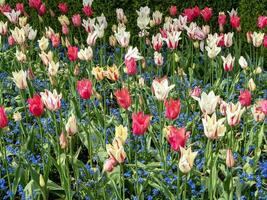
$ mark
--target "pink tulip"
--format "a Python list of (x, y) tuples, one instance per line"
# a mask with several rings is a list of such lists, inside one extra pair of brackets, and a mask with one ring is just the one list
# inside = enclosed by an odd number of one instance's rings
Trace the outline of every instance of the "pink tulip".
[(72, 16), (72, 22), (75, 27), (80, 27), (81, 25), (81, 19), (80, 14), (76, 14)]
[(264, 29), (267, 25), (267, 16), (259, 16), (258, 19), (258, 28), (260, 29)]
[(177, 12), (177, 7), (173, 5), (169, 8), (169, 12), (171, 16), (176, 16)]

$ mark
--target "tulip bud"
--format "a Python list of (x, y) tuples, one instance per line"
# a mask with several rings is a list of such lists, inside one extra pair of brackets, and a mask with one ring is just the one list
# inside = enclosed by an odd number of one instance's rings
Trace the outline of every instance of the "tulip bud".
[(62, 132), (59, 138), (60, 145), (61, 149), (66, 149), (68, 145), (68, 142), (66, 137), (64, 133), (65, 132)]
[(117, 41), (114, 35), (111, 35), (109, 38), (109, 42), (110, 46), (115, 47), (117, 43)]
[(228, 168), (232, 168), (234, 166), (235, 162), (232, 151), (231, 149), (227, 149), (226, 158), (226, 164)]
[(253, 79), (251, 78), (248, 82), (248, 87), (250, 91), (254, 91), (256, 89), (256, 85)]
[(257, 67), (254, 71), (255, 74), (261, 74), (262, 72), (262, 71), (261, 67)]
[(14, 121), (19, 122), (17, 121), (21, 121), (22, 117), (20, 112), (15, 112), (13, 115), (13, 117)]
[(44, 187), (45, 186), (45, 182), (42, 174), (40, 174), (39, 179), (39, 183), (41, 187)]

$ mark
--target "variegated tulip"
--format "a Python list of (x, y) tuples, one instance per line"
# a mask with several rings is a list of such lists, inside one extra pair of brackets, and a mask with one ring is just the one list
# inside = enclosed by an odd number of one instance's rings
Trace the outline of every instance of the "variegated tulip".
[(197, 154), (197, 152), (192, 152), (191, 147), (190, 147), (187, 149), (186, 149), (182, 147), (180, 147), (181, 155), (181, 157), (179, 161), (179, 168), (181, 172), (186, 173), (190, 172), (193, 166), (195, 158), (196, 158)]
[(61, 102), (62, 94), (58, 94), (56, 90), (54, 88), (53, 93), (51, 91), (47, 90), (44, 91), (46, 92), (41, 92), (40, 94), (43, 102), (47, 109), (51, 111), (55, 111), (59, 109), (60, 109), (61, 105)]
[(77, 134), (78, 129), (77, 124), (77, 120), (74, 114), (72, 113), (70, 117), (69, 117), (67, 122), (65, 126), (65, 129), (67, 133), (71, 136), (75, 134), (76, 132)]
[(49, 40), (45, 37), (43, 36), (39, 41), (38, 39), (38, 44), (41, 51), (45, 51), (47, 48), (49, 44)]
[(229, 103), (226, 108), (226, 113), (228, 124), (231, 126), (235, 126), (239, 124), (241, 117), (245, 110), (245, 108), (241, 108), (243, 107), (241, 105), (239, 101), (238, 103), (234, 104), (233, 103)]
[(39, 53), (39, 57), (40, 57), (42, 61), (45, 66), (49, 66), (48, 65), (53, 59), (53, 53), (54, 52), (50, 51), (47, 53), (46, 54), (43, 50), (40, 55)]
[(96, 31), (88, 33), (87, 42), (88, 45), (90, 46), (94, 46), (98, 37), (98, 33), (99, 32)]
[(91, 47), (90, 46), (84, 49), (80, 49), (78, 53), (78, 58), (81, 60), (89, 61), (92, 60), (93, 56), (93, 51)]
[(167, 98), (169, 93), (175, 86), (174, 84), (169, 86), (168, 79), (165, 77), (161, 79), (154, 79), (152, 83), (152, 88), (156, 98), (157, 99), (161, 101), (163, 101)]
[(233, 37), (234, 33), (230, 32), (226, 34), (224, 34), (224, 45), (227, 47), (231, 47), (233, 43)]
[(199, 102), (199, 105), (203, 114), (209, 114), (209, 115), (215, 112), (216, 107), (220, 99), (220, 97), (215, 95), (213, 91), (210, 91), (209, 94), (207, 94), (204, 92), (202, 92), (201, 97), (202, 98), (200, 98), (193, 96), (192, 97)]
[(154, 61), (157, 66), (162, 66), (163, 64), (163, 58), (162, 54), (156, 51), (154, 53)]
[(49, 63), (48, 72), (49, 76), (56, 76), (59, 68), (59, 62), (55, 63), (56, 62), (52, 61), (50, 62)]
[(260, 47), (263, 41), (264, 37), (264, 33), (259, 32), (261, 33), (253, 32), (252, 37), (252, 42), (255, 47)]
[(8, 18), (11, 23), (16, 24), (18, 22), (19, 16), (21, 13), (20, 11), (16, 11), (13, 9), (12, 8), (11, 12), (4, 12), (3, 14)]
[(6, 35), (8, 30), (8, 25), (7, 27), (8, 23), (9, 22), (5, 22), (5, 23), (2, 21), (0, 21), (0, 34), (2, 35)]
[(92, 71), (92, 75), (96, 78), (96, 80), (100, 81), (104, 79), (104, 71), (101, 67), (97, 66), (98, 67), (93, 67)]
[(262, 110), (261, 106), (259, 102), (256, 103), (256, 104), (252, 106), (251, 111), (253, 115), (254, 119), (256, 122), (260, 122), (264, 121), (265, 117), (265, 115), (263, 111)]
[(123, 127), (123, 125), (118, 125), (120, 126), (116, 126), (115, 129), (115, 136), (116, 138), (120, 138), (122, 142), (122, 144), (124, 144), (127, 138), (128, 133), (127, 128), (128, 127)]
[(156, 51), (160, 51), (161, 47), (162, 49), (163, 43), (163, 39), (160, 33), (157, 34), (152, 36), (152, 41), (153, 49)]
[(156, 10), (155, 13), (154, 11), (152, 15), (153, 21), (155, 24), (155, 25), (159, 25), (162, 21), (162, 13), (160, 11)]
[(224, 136), (225, 132), (226, 132), (226, 128), (224, 124), (225, 118), (220, 119), (217, 121), (216, 113), (212, 113), (214, 114), (210, 117), (209, 115), (205, 115), (205, 116), (206, 117), (202, 118), (203, 128), (204, 126), (204, 132), (207, 138), (212, 139), (218, 139), (220, 137)]
[(27, 84), (27, 79), (26, 81), (27, 76), (27, 72), (22, 70), (21, 70), (17, 72), (12, 72), (13, 78), (13, 80), (16, 85), (19, 89), (26, 89), (28, 85)]
[(128, 47), (130, 39), (130, 32), (127, 32), (125, 27), (120, 27), (117, 32), (114, 33), (116, 34), (114, 34), (118, 42), (123, 48)]
[(181, 40), (181, 36), (180, 38), (181, 32), (179, 31), (174, 31), (172, 32), (167, 32), (167, 38), (164, 38), (165, 42), (166, 42), (169, 49), (173, 49), (172, 50), (177, 48), (179, 43), (179, 40)]
[(120, 76), (119, 71), (116, 65), (111, 66), (107, 67), (107, 69), (104, 73), (104, 76), (108, 78), (109, 80), (116, 81), (118, 80)]
[(233, 70), (235, 58), (229, 53), (227, 56), (228, 57), (221, 56), (221, 57), (223, 61), (223, 67), (226, 72), (231, 71)]
[(120, 138), (115, 138), (112, 143), (113, 144), (107, 144), (106, 147), (107, 152), (109, 156), (114, 158), (117, 162), (121, 164), (122, 163), (123, 163), (126, 157), (126, 152), (125, 154), (124, 148), (122, 142)]

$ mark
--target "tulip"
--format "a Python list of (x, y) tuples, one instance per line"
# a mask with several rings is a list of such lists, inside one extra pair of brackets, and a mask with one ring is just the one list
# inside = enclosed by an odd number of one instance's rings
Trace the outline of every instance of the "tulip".
[(184, 147), (189, 136), (186, 132), (186, 129), (184, 128), (177, 128), (173, 126), (168, 126), (163, 129), (163, 133), (164, 133), (168, 142), (171, 146), (171, 149), (175, 151), (179, 151), (181, 147)]
[(37, 30), (30, 29), (28, 36), (29, 41), (30, 40), (34, 40), (35, 39), (37, 34)]
[(198, 86), (196, 86), (191, 90), (189, 95), (192, 97), (199, 97), (201, 94), (201, 88)]
[(109, 159), (105, 161), (103, 168), (103, 171), (110, 172), (112, 172), (114, 168), (117, 164), (117, 161), (112, 157), (109, 158)]
[(156, 51), (160, 51), (161, 47), (162, 49), (163, 43), (163, 38), (162, 38), (160, 33), (156, 33), (158, 34), (155, 36), (153, 34), (152, 39), (153, 49)]
[(67, 133), (71, 136), (75, 134), (76, 132), (77, 134), (78, 129), (77, 125), (77, 121), (75, 115), (72, 113), (70, 117), (69, 117), (67, 122), (65, 126), (65, 129)]
[(179, 15), (179, 17), (177, 21), (176, 20), (177, 24), (178, 30), (184, 30), (186, 26), (187, 22), (187, 17), (185, 16)]
[[(26, 28), (28, 26), (27, 23), (28, 18), (26, 17), (19, 17), (18, 21), (19, 19), (19, 26), (25, 28)], [(27, 32), (26, 30), (25, 32)], [(26, 27), (25, 27), (25, 26), (26, 26)]]
[(104, 73), (104, 76), (108, 78), (109, 80), (116, 81), (118, 80), (120, 75), (119, 72), (119, 71), (116, 65), (114, 65), (110, 67), (107, 67), (107, 69)]
[(15, 28), (14, 30), (11, 30), (12, 36), (16, 43), (20, 44), (20, 45), (24, 43), (26, 39), (26, 37), (25, 32), (23, 28), (20, 29), (16, 27)]
[(126, 66), (126, 71), (128, 75), (135, 75), (137, 72), (137, 65), (136, 61), (137, 61), (143, 58), (140, 54), (137, 48), (132, 48), (132, 46), (130, 46), (125, 56), (124, 62)]
[(55, 63), (56, 62), (52, 61), (50, 62), (49, 63), (48, 72), (49, 76), (56, 76), (59, 68), (59, 62)]
[(64, 24), (62, 27), (62, 32), (64, 35), (68, 35), (69, 31), (69, 30), (68, 26)]
[(5, 112), (5, 110), (3, 106), (0, 106), (0, 128), (5, 128), (8, 124), (8, 120), (7, 116)]
[(153, 21), (155, 24), (155, 25), (159, 25), (162, 21), (162, 13), (160, 11), (156, 10), (155, 13), (154, 11), (152, 15)]
[(242, 69), (246, 69), (248, 66), (248, 64), (246, 60), (243, 56), (240, 56), (239, 61), (239, 65), (240, 65)]
[(6, 35), (7, 33), (8, 27), (7, 26), (7, 22), (3, 23), (5, 22), (0, 21), (0, 34), (2, 35)]
[(253, 79), (251, 78), (248, 82), (248, 87), (250, 91), (255, 91), (256, 87), (256, 85)]
[(89, 99), (91, 96), (93, 91), (92, 86), (92, 82), (88, 79), (84, 79), (77, 82), (77, 89), (79, 94), (82, 99)]
[(216, 113), (213, 113), (212, 117), (211, 117), (208, 115), (206, 115), (203, 119), (202, 117), (202, 121), (204, 128), (204, 132), (207, 138), (212, 139), (218, 139), (220, 137), (224, 136), (225, 132), (226, 132), (226, 128), (224, 124), (225, 118), (220, 119), (217, 121)]
[(78, 53), (78, 58), (81, 60), (89, 61), (92, 60), (93, 56), (93, 51), (91, 47), (90, 46), (84, 49), (80, 49)]
[(26, 56), (22, 51), (16, 50), (16, 53), (15, 54), (18, 61), (24, 63), (26, 60)]
[(43, 36), (40, 40), (38, 40), (39, 47), (41, 51), (45, 51), (47, 48), (49, 44), (49, 43), (48, 39)]
[(52, 34), (51, 37), (52, 46), (55, 48), (57, 48), (58, 47), (60, 43), (60, 39), (59, 35), (55, 34)]
[(15, 41), (12, 35), (11, 34), (8, 38), (8, 43), (11, 47), (12, 46), (15, 44)]
[(101, 68), (97, 66), (98, 67), (93, 67), (92, 71), (92, 75), (96, 78), (96, 80), (100, 81), (104, 79), (104, 70)]
[(15, 83), (18, 88), (24, 90), (22, 89), (26, 89), (28, 85), (27, 84), (27, 79), (26, 81), (27, 76), (27, 72), (22, 70), (21, 70), (17, 72), (12, 72), (13, 78), (14, 83)]
[(16, 6), (16, 11), (21, 11), (19, 12), (24, 13), (24, 4), (22, 3), (17, 3)]
[(181, 172), (186, 173), (190, 172), (193, 166), (195, 158), (196, 158), (197, 154), (197, 152), (193, 152), (191, 151), (191, 147), (187, 149), (187, 150), (182, 147), (180, 147), (181, 155), (181, 157), (179, 161), (179, 168)]
[(115, 128), (115, 138), (120, 138), (120, 140), (122, 141), (122, 145), (123, 143), (124, 145), (127, 138), (128, 133), (127, 131), (127, 127), (124, 127), (121, 125), (117, 126)]
[(223, 61), (223, 67), (226, 72), (230, 71), (234, 70), (233, 69), (235, 58), (231, 56), (233, 55), (229, 54), (228, 54), (226, 58), (223, 56), (221, 56), (221, 57)]
[(11, 23), (16, 24), (18, 22), (19, 16), (21, 13), (20, 11), (16, 11), (12, 9), (11, 12), (5, 12), (3, 13), (8, 19)]
[(129, 91), (127, 88), (123, 88), (119, 90), (116, 90), (114, 94), (116, 96), (117, 102), (122, 108), (127, 109), (131, 106), (131, 99)]
[(200, 11), (202, 18), (203, 16), (204, 21), (206, 22), (210, 21), (210, 20), (212, 16), (212, 9), (208, 7), (205, 7), (202, 11), (201, 9), (201, 13)]
[(264, 37), (264, 33), (261, 33), (253, 32), (252, 37), (252, 42), (255, 47), (260, 47), (263, 41)]
[(13, 115), (14, 122), (15, 121), (17, 122), (21, 121), (22, 117), (20, 112), (15, 112)]
[(96, 31), (88, 33), (87, 42), (88, 45), (90, 46), (94, 46), (98, 37), (98, 33), (99, 32)]
[[(264, 121), (265, 117), (265, 113), (264, 113), (260, 104), (260, 102), (257, 103), (253, 106), (252, 106), (251, 110), (255, 121), (257, 122), (261, 122)], [(266, 115), (267, 113), (267, 108), (266, 110)]]
[(39, 57), (40, 57), (42, 61), (45, 66), (48, 66), (49, 64), (53, 59), (53, 53), (54, 52), (50, 51), (46, 54), (43, 50), (40, 55), (39, 53)]
[(215, 110), (220, 98), (218, 97), (220, 96), (215, 96), (215, 95), (213, 91), (210, 91), (209, 94), (207, 94), (204, 92), (202, 92), (201, 97), (202, 98), (200, 98), (193, 96), (193, 98), (199, 102), (199, 105), (203, 114), (209, 114), (209, 115), (215, 112)]
[(42, 3), (41, 0), (29, 0), (29, 5), (30, 7), (35, 9), (38, 10)]
[(196, 18), (200, 16), (201, 12), (200, 8), (197, 6), (196, 5), (193, 9), (192, 7), (194, 18)]
[(252, 36), (254, 34), (250, 31), (249, 30), (246, 34), (248, 44), (249, 43), (253, 42), (252, 41)]
[(116, 31), (115, 34), (114, 34), (118, 42), (123, 48), (128, 47), (130, 38), (130, 32), (126, 32), (125, 27), (121, 27), (123, 28), (119, 28), (117, 33)]
[(267, 16), (259, 16), (258, 19), (258, 24), (257, 24), (259, 29), (264, 29), (267, 25)]
[(183, 16), (186, 16), (187, 17), (187, 21), (190, 22), (192, 22), (197, 16), (196, 15), (198, 11), (197, 9), (193, 10), (195, 9), (188, 8), (186, 9), (184, 9)]
[(267, 100), (261, 100), (259, 103), (262, 111), (266, 116), (267, 114)]
[(157, 66), (162, 66), (163, 64), (163, 58), (162, 54), (157, 52), (156, 50), (154, 53), (154, 61)]
[(177, 12), (177, 7), (173, 5), (169, 8), (169, 14), (172, 16), (176, 16)]
[(241, 90), (240, 92), (239, 101), (242, 106), (246, 106), (246, 107), (251, 105), (251, 94), (249, 90)]
[(68, 50), (67, 54), (70, 61), (72, 61), (72, 62), (77, 60), (78, 56), (78, 47), (74, 46), (68, 46)]
[(91, 7), (88, 5), (84, 5), (86, 6), (83, 6), (82, 10), (84, 14), (88, 17), (91, 17), (93, 15), (93, 11)]
[(44, 3), (42, 3), (38, 10), (38, 14), (41, 16), (43, 16), (44, 15), (46, 11), (46, 7)]
[(148, 128), (148, 127), (150, 123), (150, 116), (148, 115), (146, 115), (141, 111), (137, 113), (133, 113), (132, 116), (132, 130), (133, 134), (138, 135), (144, 135), (144, 134)]
[(168, 79), (165, 77), (161, 79), (154, 79), (152, 83), (152, 91), (154, 92), (156, 99), (160, 100), (161, 101), (165, 100), (168, 96), (169, 92), (176, 86), (174, 84), (169, 86), (168, 83)]
[(32, 115), (36, 117), (40, 117), (43, 114), (44, 110), (44, 105), (42, 101), (41, 96), (40, 96), (37, 94), (36, 93), (33, 97), (28, 99), (27, 101), (29, 105), (29, 109)]
[(181, 40), (181, 36), (180, 38), (181, 32), (179, 31), (175, 31), (171, 32), (167, 32), (167, 38), (164, 38), (164, 40), (167, 44), (168, 48), (173, 50), (177, 48), (179, 44), (179, 40)]
[(230, 17), (230, 23), (232, 27), (233, 28), (237, 29), (239, 32), (240, 28), (240, 17), (236, 16), (238, 15), (234, 15)]
[(113, 47), (115, 47), (117, 43), (116, 37), (113, 35), (112, 34), (109, 38), (109, 45)]
[(213, 47), (206, 46), (205, 49), (207, 50), (209, 58), (213, 59), (214, 58), (220, 53), (221, 49), (221, 47), (217, 47), (215, 44)]
[(220, 113), (224, 116), (226, 116), (226, 109), (228, 104), (224, 101), (222, 99), (220, 102)]
[(70, 23), (70, 22), (67, 16), (63, 15), (62, 14), (59, 18), (58, 16), (58, 21), (60, 22), (61, 26), (66, 25), (67, 27)]
[(124, 16), (124, 12), (122, 8), (117, 8), (116, 11), (117, 21), (119, 22), (123, 22), (124, 18), (125, 14)]
[(63, 2), (65, 3), (59, 3), (58, 6), (59, 11), (63, 14), (66, 14), (68, 11), (68, 7), (67, 3)]
[(175, 119), (179, 116), (181, 108), (181, 103), (179, 99), (175, 100), (171, 99), (169, 101), (165, 101), (164, 103), (166, 110), (165, 114), (166, 118), (171, 119), (169, 120), (173, 120)]
[(81, 18), (79, 14), (76, 14), (72, 16), (72, 22), (75, 27), (80, 27), (81, 25)]
[(42, 100), (47, 109), (51, 111), (57, 111), (61, 106), (61, 102), (62, 94), (58, 94), (56, 90), (54, 88), (53, 93), (51, 91), (47, 90), (44, 91), (46, 92), (42, 92), (40, 93), (41, 95)]
[(107, 152), (110, 157), (114, 158), (117, 162), (121, 164), (122, 163), (123, 163), (126, 157), (126, 154), (124, 150), (122, 142), (120, 138), (115, 138), (112, 143), (113, 144), (107, 144), (106, 147)]
[(224, 12), (219, 12), (218, 21), (219, 26), (220, 28), (220, 32), (223, 32), (223, 28), (226, 23), (226, 16)]
[(232, 168), (234, 166), (235, 162), (233, 154), (231, 149), (227, 149), (226, 158), (226, 164), (228, 168)]
[(61, 149), (63, 149), (63, 150), (67, 148), (68, 146), (68, 142), (67, 138), (64, 133), (63, 131), (60, 135), (59, 140)]
[(228, 124), (231, 126), (237, 126), (235, 125), (239, 124), (241, 117), (245, 110), (245, 108), (241, 109), (241, 105), (239, 101), (237, 104), (229, 103), (226, 108), (226, 113)]
[(218, 46), (222, 47), (225, 46), (224, 38), (224, 34), (222, 33), (220, 33), (220, 39), (218, 43)]
[(234, 33), (226, 33), (228, 34), (224, 34), (224, 45), (227, 47), (231, 47), (233, 43), (233, 37)]

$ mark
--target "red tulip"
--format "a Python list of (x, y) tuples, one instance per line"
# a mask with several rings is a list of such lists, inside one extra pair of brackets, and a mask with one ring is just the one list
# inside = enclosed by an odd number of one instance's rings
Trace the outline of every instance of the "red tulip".
[(67, 3), (63, 2), (65, 3), (59, 3), (58, 6), (59, 11), (63, 14), (66, 14), (68, 11), (68, 7)]
[(60, 42), (60, 37), (54, 34), (52, 34), (51, 37), (52, 46), (55, 47), (55, 48), (59, 46)]
[(169, 101), (165, 101), (164, 103), (166, 110), (165, 114), (166, 118), (171, 119), (169, 120), (173, 120), (175, 119), (179, 116), (181, 108), (181, 104), (179, 99), (177, 100), (170, 99)]
[(5, 4), (1, 6), (0, 7), (0, 12), (2, 13), (7, 12), (11, 12), (11, 8), (9, 4)]
[(146, 131), (150, 123), (150, 116), (148, 115), (146, 115), (141, 111), (137, 113), (133, 113), (132, 116), (132, 130), (133, 134), (138, 135), (144, 135), (144, 134)]
[(264, 36), (263, 45), (266, 49), (267, 47), (267, 35)]
[(127, 88), (122, 88), (121, 90), (117, 90), (116, 89), (115, 94), (117, 101), (117, 102), (122, 108), (127, 109), (131, 106), (131, 98), (129, 92)]
[(225, 46), (224, 39), (224, 35), (222, 32), (220, 35), (220, 39), (218, 43), (218, 46), (222, 47)]
[(208, 7), (205, 7), (202, 11), (201, 9), (201, 14), (205, 22), (207, 22), (211, 19), (212, 15), (212, 9)]
[(200, 17), (198, 16), (202, 13), (201, 12), (198, 6), (194, 6), (196, 7), (192, 8), (194, 14), (194, 18)]
[(16, 6), (16, 11), (20, 11), (22, 14), (24, 11), (24, 4), (22, 3), (17, 3)]
[(261, 110), (266, 116), (267, 114), (267, 100), (261, 100), (260, 103)]
[(227, 17), (224, 12), (220, 12), (218, 18), (218, 23), (220, 26), (224, 26), (226, 23), (226, 19)]
[(3, 128), (7, 126), (8, 124), (8, 119), (4, 109), (4, 107), (0, 106), (0, 128)]
[(124, 61), (126, 66), (128, 76), (129, 75), (135, 75), (137, 72), (137, 64), (135, 58), (131, 57), (133, 58), (128, 59), (124, 59), (126, 60)]
[(240, 17), (239, 17), (235, 15), (234, 15), (230, 17), (230, 22), (232, 27), (236, 29), (240, 29)]
[(46, 7), (44, 3), (42, 4), (41, 5), (38, 10), (38, 14), (41, 16), (43, 16), (44, 15), (46, 11)]
[(82, 99), (89, 99), (91, 96), (93, 91), (92, 88), (92, 82), (88, 79), (84, 79), (82, 80), (77, 82), (77, 89), (79, 94)]
[(250, 105), (251, 105), (251, 94), (249, 90), (242, 90), (244, 91), (240, 91), (239, 100), (239, 101), (242, 106), (246, 106), (246, 107)]
[(190, 135), (186, 134), (186, 129), (184, 128), (177, 128), (173, 126), (170, 126), (165, 129), (166, 133), (167, 140), (170, 145), (171, 145), (171, 149), (175, 151), (179, 151), (180, 149), (180, 147), (184, 147), (187, 140), (189, 136)]
[(258, 19), (258, 28), (260, 29), (264, 29), (267, 25), (267, 16), (259, 16)]
[(173, 5), (169, 8), (169, 14), (172, 16), (176, 16), (177, 12), (177, 7)]
[(81, 25), (81, 19), (80, 14), (76, 14), (72, 16), (72, 22), (75, 27), (80, 27)]
[(184, 9), (183, 15), (187, 17), (187, 20), (189, 23), (193, 21), (195, 17), (196, 12), (195, 14), (194, 11), (194, 10), (190, 8), (186, 8), (188, 9)]
[(30, 7), (36, 9), (37, 11), (40, 7), (42, 3), (41, 0), (29, 0), (29, 5)]
[(83, 9), (82, 9), (85, 15), (89, 17), (91, 17), (93, 15), (93, 11), (91, 7), (88, 5), (84, 5)]
[(42, 101), (41, 96), (40, 96), (37, 94), (35, 95), (31, 98), (28, 99), (29, 109), (32, 114), (36, 117), (40, 117), (43, 114), (44, 110), (44, 105)]
[(74, 46), (69, 46), (68, 49), (68, 54), (67, 52), (69, 60), (72, 61), (73, 61), (77, 60), (78, 56), (78, 47)]

